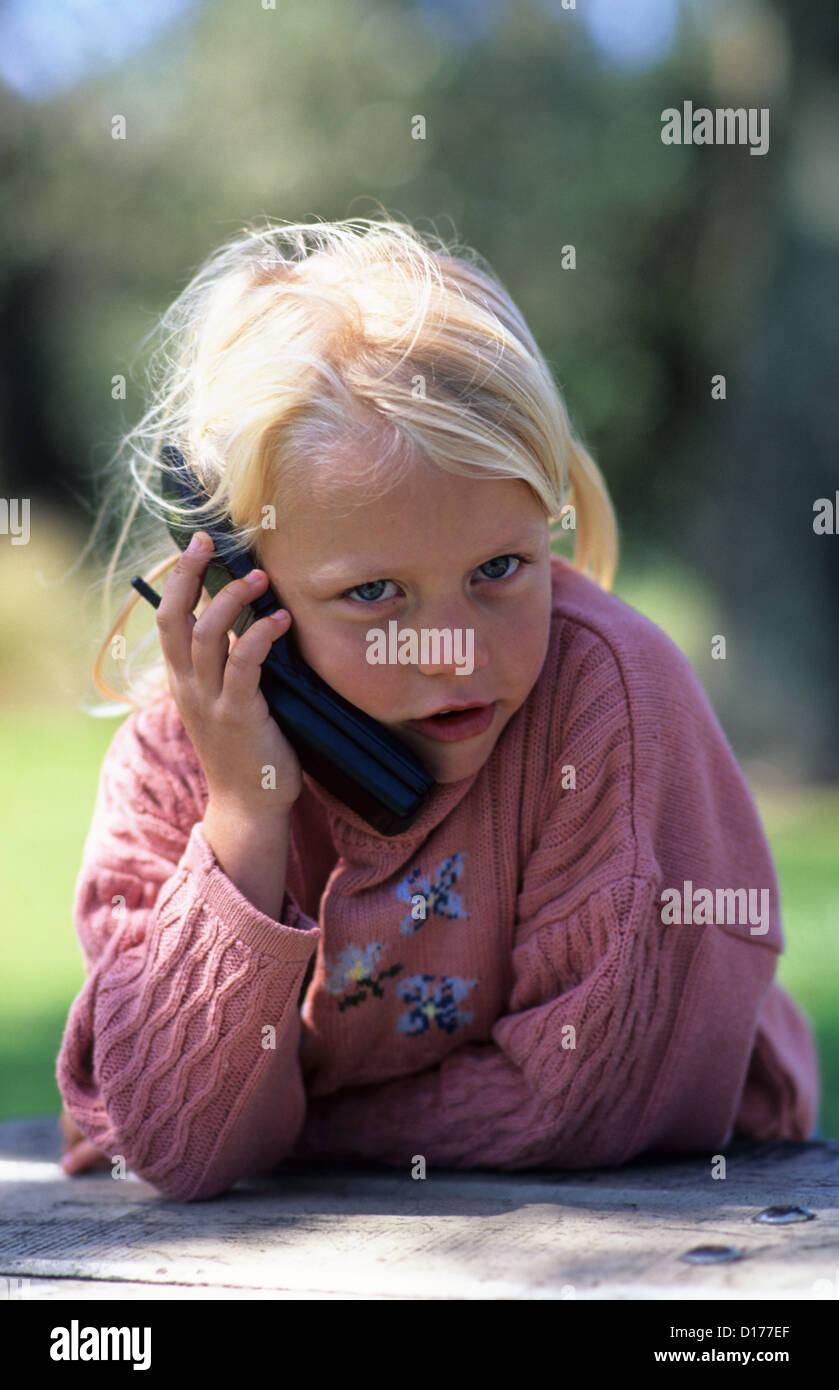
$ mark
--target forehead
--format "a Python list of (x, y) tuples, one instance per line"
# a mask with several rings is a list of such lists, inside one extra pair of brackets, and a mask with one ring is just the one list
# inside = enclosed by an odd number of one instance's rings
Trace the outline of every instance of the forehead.
[(295, 492), (284, 512), (277, 515), (277, 532), (290, 544), (301, 542), (318, 551), (336, 544), (365, 546), (371, 542), (391, 539), (404, 545), (408, 538), (421, 535), (430, 546), (437, 537), (480, 543), (482, 537), (547, 517), (541, 501), (523, 479), (451, 473), (423, 459), (400, 462), (393, 470), (375, 468), (367, 459), (353, 455), (340, 469), (330, 464), (315, 469)]
[(327, 597), (333, 588), (390, 576), (443, 582), (443, 577), (468, 571), (495, 556), (542, 544), (548, 531), (546, 514), (538, 498), (523, 480), (476, 479), (444, 474), (436, 486), (420, 483), (415, 475), (392, 487), (386, 495), (357, 505), (351, 512), (334, 507), (330, 499), (315, 500), (314, 496), (293, 515), (278, 521), (277, 530), (266, 532), (260, 558), (279, 584), (289, 584), (314, 597)]

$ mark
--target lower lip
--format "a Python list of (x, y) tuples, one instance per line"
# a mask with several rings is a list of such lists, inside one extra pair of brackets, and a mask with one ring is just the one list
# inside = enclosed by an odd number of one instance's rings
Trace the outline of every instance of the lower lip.
[(445, 742), (463, 741), (480, 735), (488, 729), (494, 717), (495, 702), (487, 706), (464, 711), (459, 714), (452, 714), (443, 720), (430, 718), (409, 721), (409, 727), (436, 741)]

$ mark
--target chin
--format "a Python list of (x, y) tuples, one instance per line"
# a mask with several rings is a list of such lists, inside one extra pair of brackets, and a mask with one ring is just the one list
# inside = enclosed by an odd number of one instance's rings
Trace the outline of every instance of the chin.
[(434, 780), (440, 785), (452, 784), (470, 776), (479, 769), (470, 767), (468, 769), (447, 775), (439, 774), (434, 774)]
[(480, 754), (474, 751), (456, 756), (439, 756), (419, 754), (435, 781), (441, 784), (453, 783), (470, 776), (484, 765), (492, 749), (488, 749)]

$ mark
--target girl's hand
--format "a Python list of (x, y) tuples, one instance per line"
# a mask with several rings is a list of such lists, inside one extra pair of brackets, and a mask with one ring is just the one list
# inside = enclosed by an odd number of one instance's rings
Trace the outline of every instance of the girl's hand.
[(73, 1175), (92, 1169), (109, 1167), (111, 1160), (107, 1154), (87, 1140), (63, 1108), (59, 1123), (63, 1139), (61, 1165), (67, 1174)]
[[(289, 629), (291, 619), (286, 610), (254, 622), (238, 640), (229, 633), (243, 607), (264, 591), (268, 578), (263, 570), (254, 570), (248, 578), (233, 580), (218, 592), (198, 619), (192, 614), (214, 544), (204, 531), (200, 533), (179, 557), (167, 582), (156, 613), (161, 646), (166, 663), (170, 689), (206, 777), (211, 804), (261, 816), (286, 816), (302, 790), (302, 773), (297, 756), (270, 713), (259, 685), (262, 664), (275, 640)], [(262, 769), (268, 764), (275, 769), (276, 788), (262, 787)], [(204, 551), (194, 544), (203, 537)]]

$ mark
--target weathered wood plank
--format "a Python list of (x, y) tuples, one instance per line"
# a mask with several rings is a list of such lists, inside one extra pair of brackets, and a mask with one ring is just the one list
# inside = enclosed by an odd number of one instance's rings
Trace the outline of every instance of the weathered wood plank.
[[(725, 1178), (713, 1178), (710, 1154), (584, 1172), (532, 1173), (430, 1171), (423, 1182), (392, 1169), (281, 1164), (275, 1175), (245, 1181), (224, 1197), (201, 1203), (170, 1203), (137, 1177), (115, 1180), (104, 1170), (69, 1179), (58, 1166), (61, 1145), (55, 1116), (0, 1123), (0, 1275), (9, 1280), (6, 1297), (77, 1298), (80, 1284), (93, 1297), (138, 1297), (578, 1299), (839, 1298), (839, 1141), (736, 1143), (728, 1147)], [(682, 1258), (692, 1247), (711, 1244), (737, 1247), (743, 1257), (724, 1264), (693, 1265)], [(782, 1225), (757, 1223), (756, 1213), (776, 1203), (810, 1208), (815, 1219)], [(17, 1296), (14, 1279), (31, 1280)]]

